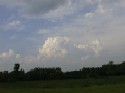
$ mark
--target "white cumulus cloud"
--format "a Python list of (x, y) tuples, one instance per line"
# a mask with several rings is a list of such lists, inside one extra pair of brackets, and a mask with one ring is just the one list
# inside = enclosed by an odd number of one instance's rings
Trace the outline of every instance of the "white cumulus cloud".
[(101, 51), (102, 47), (99, 41), (100, 40), (95, 40), (90, 43), (88, 44), (75, 44), (74, 46), (79, 49), (84, 50), (93, 50), (91, 51), (95, 52), (95, 54), (97, 54)]
[(7, 50), (9, 51), (5, 51), (1, 53), (0, 54), (0, 62), (5, 61), (5, 62), (10, 60), (10, 61), (14, 60), (12, 61), (17, 60), (21, 57), (20, 54), (16, 53), (11, 49)]
[(67, 48), (66, 50), (64, 46), (68, 43), (69, 43), (69, 39), (65, 37), (55, 37), (51, 38), (51, 37), (47, 39), (44, 44), (39, 50), (39, 52), (40, 54), (45, 56), (46, 57), (59, 57), (57, 56), (61, 57), (67, 53)]
[(45, 41), (45, 42), (41, 48), (39, 48), (39, 55), (43, 57), (43, 56), (46, 57), (50, 58), (54, 57), (58, 59), (60, 57), (64, 57), (65, 59), (66, 55), (68, 58), (68, 56), (78, 58), (78, 60), (80, 56), (81, 57), (92, 55), (94, 56), (100, 52), (102, 48), (99, 41), (97, 40), (95, 40), (88, 44), (77, 44), (70, 39), (66, 37), (50, 37), (46, 40)]

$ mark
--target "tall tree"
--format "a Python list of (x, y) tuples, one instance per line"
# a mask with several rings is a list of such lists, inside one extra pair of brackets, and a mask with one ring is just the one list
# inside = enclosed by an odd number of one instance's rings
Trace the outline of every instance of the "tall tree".
[(14, 71), (18, 72), (20, 67), (20, 63), (19, 65), (18, 63), (14, 65)]

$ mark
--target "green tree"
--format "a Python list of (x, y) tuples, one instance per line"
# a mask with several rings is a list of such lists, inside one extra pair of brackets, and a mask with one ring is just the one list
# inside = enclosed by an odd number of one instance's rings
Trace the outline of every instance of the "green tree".
[(17, 72), (19, 71), (20, 66), (21, 65), (17, 63), (17, 64), (14, 65), (14, 71)]

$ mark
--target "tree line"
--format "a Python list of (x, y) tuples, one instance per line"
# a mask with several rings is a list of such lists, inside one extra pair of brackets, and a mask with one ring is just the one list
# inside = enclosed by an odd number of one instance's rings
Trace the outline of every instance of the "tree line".
[(15, 64), (13, 69), (15, 69), (11, 72), (6, 71), (0, 72), (0, 82), (4, 82), (19, 81), (26, 81), (43, 80), (53, 80), (70, 79), (75, 79), (92, 78), (97, 78), (105, 76), (114, 76), (125, 75), (125, 61), (124, 61), (120, 64), (114, 64), (113, 61), (109, 61), (109, 63), (101, 66), (102, 67), (84, 67), (78, 71), (74, 71), (64, 72), (63, 73), (60, 67), (46, 68), (42, 68), (38, 67), (34, 68), (27, 72), (24, 71), (24, 69), (20, 69), (20, 64)]

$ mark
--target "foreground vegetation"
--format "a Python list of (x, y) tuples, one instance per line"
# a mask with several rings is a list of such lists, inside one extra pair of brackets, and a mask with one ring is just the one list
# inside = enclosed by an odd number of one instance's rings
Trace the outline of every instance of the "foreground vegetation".
[(124, 93), (125, 89), (125, 76), (113, 76), (111, 77), (104, 77), (96, 79), (92, 78), (83, 79), (67, 80), (55, 80), (39, 81), (26, 81), (16, 82), (0, 83), (0, 93)]
[(34, 81), (38, 80), (36, 81), (45, 80), (60, 80), (73, 79), (77, 79), (98, 78), (109, 76), (116, 76), (125, 75), (125, 61), (124, 61), (120, 64), (114, 64), (113, 61), (109, 61), (109, 63), (101, 66), (102, 67), (84, 67), (78, 71), (62, 72), (61, 68), (60, 67), (46, 68), (37, 67), (32, 69), (29, 71), (25, 73), (26, 72), (22, 69), (20, 69), (20, 64), (15, 64), (14, 69), (12, 72), (4, 71), (5, 72), (0, 72), (0, 82), (4, 82), (21, 81)]
[(36, 68), (32, 69), (28, 72), (24, 73), (26, 72), (22, 69), (19, 70), (20, 66), (20, 64), (15, 64), (14, 69), (14, 71), (10, 72), (6, 71), (2, 72), (0, 72), (0, 93), (124, 93), (125, 91), (125, 60), (123, 63), (119, 64), (113, 64), (113, 60), (108, 63), (110, 64), (102, 65), (102, 67), (84, 67), (78, 71), (62, 72), (61, 68), (58, 67), (54, 68)]
[(46, 88), (42, 89), (44, 88), (0, 88), (0, 92), (3, 93), (124, 93), (125, 91), (125, 84), (119, 84), (117, 85), (110, 85), (96, 86), (89, 87), (83, 88), (56, 88), (52, 89), (54, 88), (48, 88), (50, 89)]

